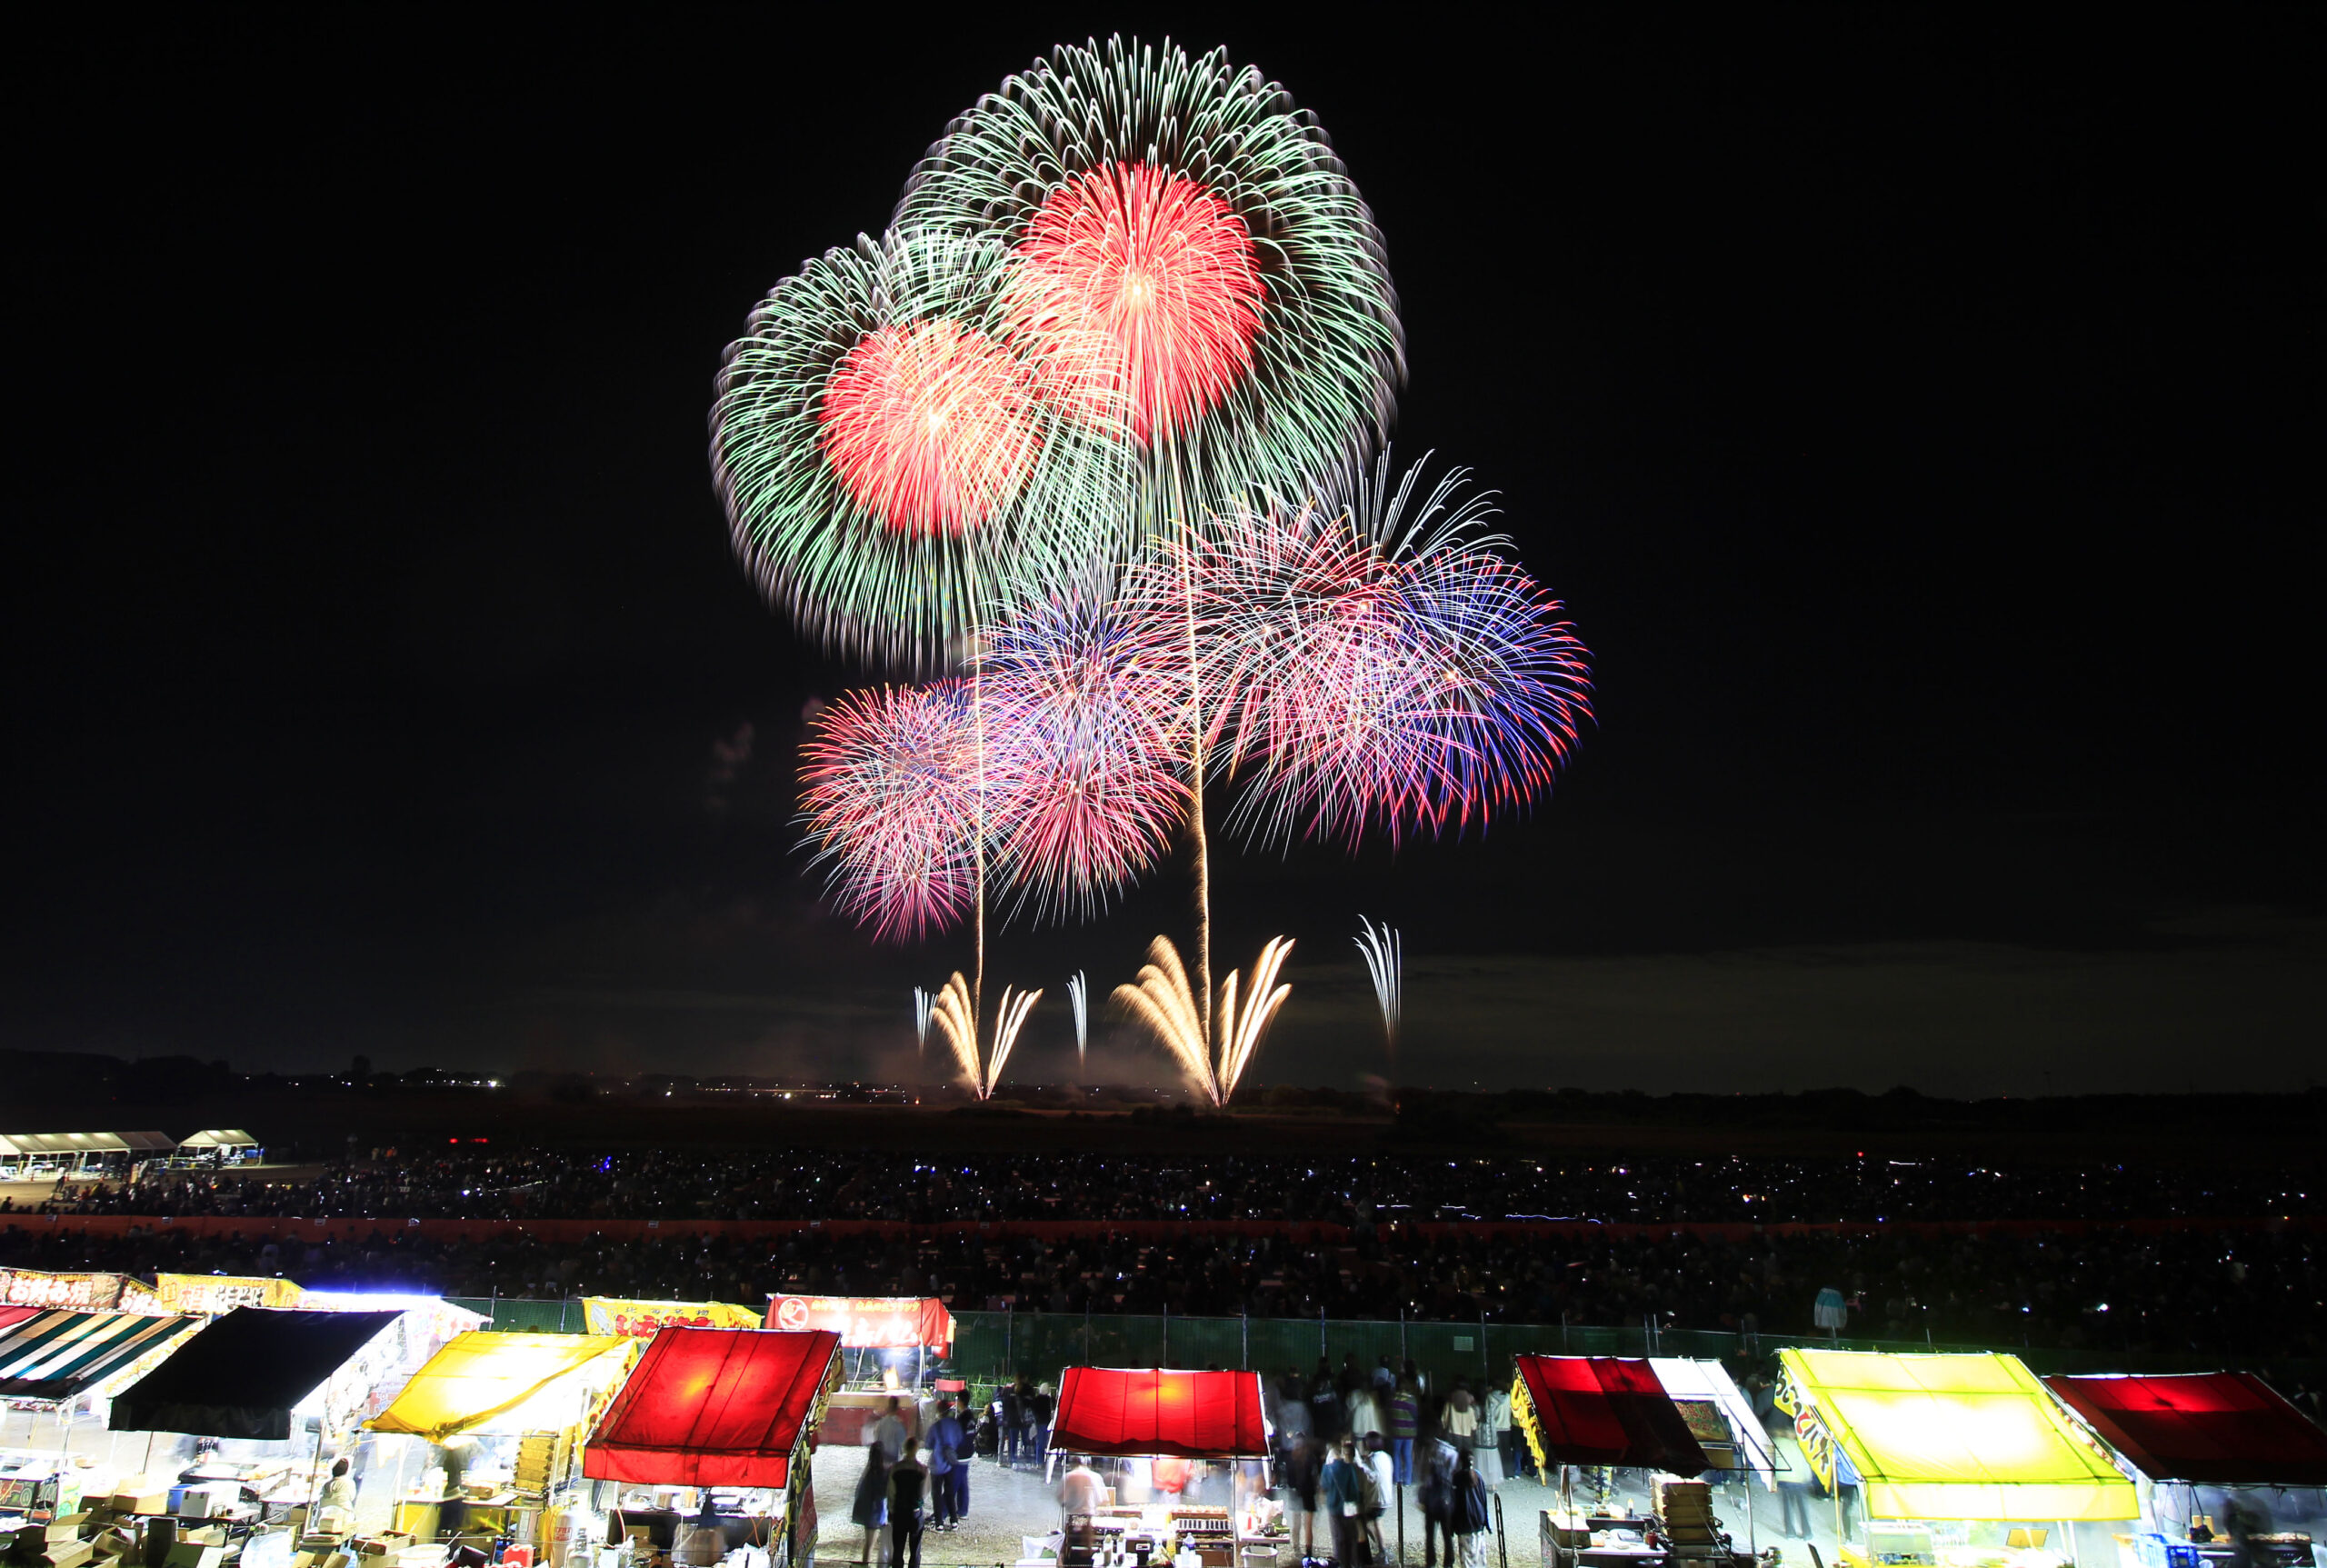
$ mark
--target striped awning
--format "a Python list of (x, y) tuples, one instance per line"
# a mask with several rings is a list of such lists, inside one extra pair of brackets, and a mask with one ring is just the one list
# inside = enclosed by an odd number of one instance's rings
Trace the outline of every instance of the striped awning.
[(49, 1309), (0, 1328), (0, 1398), (62, 1403), (117, 1373), (127, 1373), (155, 1353), (167, 1350), (203, 1323), (202, 1318), (122, 1313), (91, 1313)]

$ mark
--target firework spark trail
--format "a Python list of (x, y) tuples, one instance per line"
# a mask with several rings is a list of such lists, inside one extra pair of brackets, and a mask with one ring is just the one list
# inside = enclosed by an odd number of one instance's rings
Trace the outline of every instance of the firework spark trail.
[[(1012, 249), (1015, 336), (1065, 377), (1093, 429), (1123, 425), (1152, 445), (1145, 513), (1152, 525), (1169, 522), (1159, 508), (1184, 495), (1206, 506), (1250, 486), (1291, 487), (1329, 462), (1354, 457), (1384, 436), (1403, 366), (1403, 335), (1378, 228), (1323, 131), (1282, 86), (1214, 52), (1202, 56), (1118, 39), (1058, 47), (959, 116), (915, 169), (895, 213), (898, 225), (999, 241)], [(1107, 418), (1090, 420), (1092, 397)]]
[(1075, 1029), (1079, 1070), (1087, 1060), (1088, 1025), (1088, 993), (1086, 974), (1080, 970), (1066, 983)]
[(932, 1014), (954, 1054), (957, 1072), (980, 1101), (992, 1098), (1030, 1012), (1044, 993), (1040, 990), (1020, 993), (1006, 985), (1000, 998), (992, 1047), (982, 1057), (969, 983), (956, 971), (939, 993)]
[(803, 753), (802, 816), (815, 864), (825, 867), (831, 894), (844, 913), (871, 927), (876, 939), (912, 940), (957, 923), (977, 896), (974, 839), (984, 817), (966, 688), (957, 680), (923, 687), (890, 687), (845, 694), (817, 716)]
[(1076, 596), (1063, 594), (1032, 601), (1018, 616), (997, 626), (978, 664), (985, 699), (998, 869), (1017, 889), (1016, 908), (1032, 906), (1038, 918), (1090, 917), (1157, 861), (1186, 814), (1187, 797), (1174, 732), (1183, 717), (1176, 643)]
[(1121, 427), (1077, 416), (1038, 394), (1042, 369), (1010, 344), (1003, 286), (1014, 264), (1003, 242), (902, 228), (811, 260), (765, 296), (724, 362), (712, 418), (712, 461), (736, 549), (769, 596), (828, 646), (879, 663), (928, 670), (958, 654), (992, 604), (1007, 597), (1014, 571), (1033, 566), (1048, 574), (1102, 570), (1136, 546), (1134, 452)]
[(924, 1055), (932, 1020), (932, 1010), (934, 999), (934, 994), (923, 988), (917, 986), (913, 989), (917, 1052)]
[(1361, 914), (1362, 934), (1353, 939), (1371, 977), (1384, 1028), (1386, 1048), (1394, 1055), (1403, 1013), (1403, 935), (1384, 922), (1378, 927)]
[(1215, 1017), (1220, 1021), (1221, 1041), (1216, 1055), (1207, 1038), (1195, 996), (1176, 949), (1167, 937), (1154, 938), (1135, 984), (1117, 985), (1113, 998), (1136, 1021), (1149, 1029), (1173, 1059), (1193, 1087), (1217, 1108), (1227, 1105), (1275, 1015), (1290, 994), (1291, 985), (1277, 984), (1277, 974), (1293, 944), (1288, 938), (1271, 938), (1254, 964), (1250, 987), (1240, 986), (1240, 973), (1233, 970), (1223, 983)]

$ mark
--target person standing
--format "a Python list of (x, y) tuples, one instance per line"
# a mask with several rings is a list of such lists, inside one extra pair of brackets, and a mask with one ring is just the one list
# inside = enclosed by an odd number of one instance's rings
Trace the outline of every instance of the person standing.
[(886, 1500), (888, 1482), (887, 1464), (877, 1436), (867, 1441), (865, 1464), (854, 1492), (851, 1513), (851, 1521), (865, 1532), (856, 1563), (864, 1566), (883, 1560), (884, 1553), (878, 1543), (887, 1520)]
[(1343, 1568), (1355, 1568), (1365, 1560), (1362, 1553), (1363, 1487), (1355, 1463), (1352, 1442), (1344, 1436), (1334, 1447), (1320, 1475), (1318, 1501), (1328, 1520), (1333, 1561)]
[(1092, 1515), (1106, 1505), (1107, 1486), (1093, 1467), (1088, 1457), (1077, 1455), (1073, 1465), (1062, 1478), (1056, 1493), (1064, 1523), (1076, 1517)]
[(1473, 1450), (1460, 1450), (1450, 1483), (1449, 1524), (1453, 1535), (1449, 1547), (1457, 1568), (1484, 1568), (1485, 1545), (1492, 1521), (1487, 1490), (1473, 1463)]
[(1022, 1378), (1004, 1386), (999, 1397), (999, 1420), (1002, 1442), (1001, 1462), (1007, 1467), (1014, 1468), (1018, 1463), (1024, 1431), (1024, 1409)]
[(1388, 1433), (1397, 1485), (1413, 1485), (1414, 1446), (1419, 1423), (1419, 1394), (1413, 1381), (1409, 1377), (1400, 1380), (1389, 1400), (1387, 1413)]
[(1382, 1519), (1390, 1507), (1398, 1505), (1394, 1462), (1380, 1432), (1367, 1433), (1365, 1462), (1373, 1483), (1374, 1500), (1367, 1524), (1370, 1543), (1375, 1562), (1388, 1562), (1388, 1552)]
[(889, 1471), (886, 1502), (891, 1533), (889, 1568), (920, 1568), (924, 1523), (923, 1513), (928, 1473), (914, 1453), (909, 1450)]
[(353, 1513), (356, 1500), (356, 1487), (350, 1473), (352, 1461), (344, 1455), (335, 1460), (320, 1498), (320, 1506), (327, 1508), (337, 1508)]
[(893, 1396), (887, 1400), (884, 1411), (874, 1427), (873, 1438), (879, 1445), (887, 1464), (893, 1466), (898, 1463), (907, 1449), (911, 1434), (902, 1412), (900, 1400)]
[(1046, 1465), (1051, 1423), (1055, 1406), (1055, 1399), (1050, 1383), (1045, 1383), (1035, 1385), (1029, 1398), (1029, 1429), (1033, 1464), (1039, 1470)]
[(1482, 1400), (1480, 1423), (1476, 1438), (1476, 1465), (1482, 1480), (1492, 1492), (1510, 1475), (1510, 1452), (1513, 1436), (1512, 1402), (1507, 1388), (1499, 1386), (1489, 1389)]
[(1319, 1443), (1330, 1445), (1339, 1439), (1346, 1430), (1343, 1403), (1328, 1359), (1321, 1354), (1308, 1390), (1311, 1432)]
[(948, 1533), (957, 1527), (962, 1514), (966, 1511), (966, 1487), (956, 1503), (956, 1476), (965, 1480), (969, 1457), (966, 1439), (960, 1423), (954, 1415), (951, 1402), (944, 1402), (929, 1429), (929, 1460), (931, 1501), (934, 1530)]

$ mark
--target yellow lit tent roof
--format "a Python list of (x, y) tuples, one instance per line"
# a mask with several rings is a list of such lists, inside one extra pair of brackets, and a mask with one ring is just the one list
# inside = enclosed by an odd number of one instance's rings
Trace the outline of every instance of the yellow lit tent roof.
[(1811, 1401), (1816, 1418), (1862, 1477), (1866, 1513), (1878, 1518), (2062, 1521), (2132, 1519), (2141, 1513), (2134, 1487), (2016, 1357), (2004, 1354), (1901, 1355), (1787, 1348), (1779, 1353), (1798, 1390)]
[(365, 1423), (372, 1430), (417, 1434), (436, 1442), (477, 1428), (528, 1402), (550, 1384), (604, 1356), (632, 1353), (638, 1343), (617, 1337), (549, 1333), (501, 1333), (476, 1331), (461, 1333), (433, 1356), (380, 1415)]

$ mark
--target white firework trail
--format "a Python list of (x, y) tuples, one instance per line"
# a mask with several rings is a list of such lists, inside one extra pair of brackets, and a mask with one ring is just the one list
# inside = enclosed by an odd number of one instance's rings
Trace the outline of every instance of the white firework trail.
[(1079, 970), (1066, 984), (1075, 1026), (1079, 1068), (1085, 1062), (1087, 1055), (1088, 1017), (1088, 996), (1086, 975)]
[(1373, 982), (1384, 1027), (1386, 1045), (1393, 1054), (1403, 1015), (1403, 935), (1384, 922), (1378, 926), (1361, 914), (1363, 934), (1353, 940), (1363, 959)]

